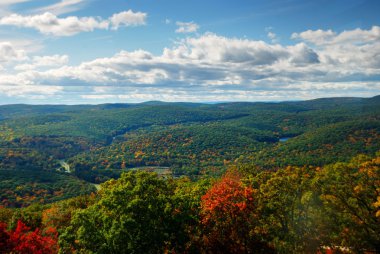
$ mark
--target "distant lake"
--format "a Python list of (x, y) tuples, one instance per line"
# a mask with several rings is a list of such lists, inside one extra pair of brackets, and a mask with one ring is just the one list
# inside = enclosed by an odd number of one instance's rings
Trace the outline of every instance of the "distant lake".
[(284, 142), (291, 138), (292, 137), (281, 137), (283, 138), (279, 138), (279, 142)]

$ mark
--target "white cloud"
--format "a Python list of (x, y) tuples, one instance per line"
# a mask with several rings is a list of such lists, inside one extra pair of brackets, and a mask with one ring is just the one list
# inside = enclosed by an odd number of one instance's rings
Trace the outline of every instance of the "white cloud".
[(267, 37), (271, 40), (272, 43), (278, 43), (278, 41), (279, 41), (276, 33), (272, 31), (274, 30), (274, 28), (270, 26), (265, 28), (265, 32), (267, 33)]
[(7, 6), (20, 3), (31, 1), (32, 0), (3, 0), (0, 2), (0, 6)]
[(63, 87), (59, 86), (44, 86), (40, 84), (37, 84), (22, 77), (22, 75), (9, 75), (5, 74), (5, 75), (0, 74), (0, 94), (3, 94), (9, 97), (26, 97), (37, 96), (39, 99), (45, 96), (49, 96), (54, 95), (59, 92), (63, 90)]
[(326, 31), (319, 29), (319, 30), (312, 31), (314, 30), (309, 30), (299, 33), (293, 33), (291, 37), (293, 39), (299, 39), (307, 41), (313, 43), (317, 45), (323, 44), (328, 41), (330, 41), (337, 35), (332, 30), (328, 30)]
[(53, 55), (51, 56), (35, 56), (31, 62), (32, 63), (26, 63), (19, 65), (15, 66), (15, 70), (24, 71), (29, 70), (33, 70), (40, 67), (54, 67), (66, 65), (68, 63), (69, 57), (66, 55)]
[(268, 38), (272, 40), (275, 40), (277, 37), (275, 33), (274, 32), (270, 32), (270, 30), (267, 34)]
[(196, 86), (224, 86), (228, 85), (241, 86), (266, 86), (254, 82), (261, 80), (288, 78), (286, 82), (310, 75), (309, 80), (313, 80), (313, 72), (320, 72), (312, 66), (320, 63), (318, 54), (302, 43), (292, 46), (271, 45), (261, 41), (244, 40), (233, 38), (228, 38), (209, 33), (199, 37), (189, 38), (180, 42), (174, 48), (166, 48), (161, 56), (156, 56), (146, 51), (140, 50), (129, 52), (124, 50), (110, 58), (101, 58), (75, 66), (64, 66), (60, 68), (44, 71), (24, 73), (24, 76), (32, 80), (41, 80), (45, 83), (64, 84), (80, 83), (82, 85), (135, 86), (169, 86), (175, 85), (186, 87), (190, 84), (196, 84)]
[(82, 32), (89, 32), (95, 29), (108, 29), (109, 25), (107, 21), (103, 21), (99, 19), (92, 17), (86, 17), (80, 18), (73, 16), (68, 17), (64, 18), (59, 18), (53, 14), (47, 12), (41, 15), (27, 16), (22, 16), (17, 14), (13, 14), (9, 16), (0, 19), (0, 25), (11, 25), (19, 27), (33, 28), (44, 34), (48, 34), (58, 36), (70, 36)]
[(23, 51), (25, 55), (41, 51), (44, 47), (44, 42), (42, 38), (31, 39), (27, 37), (25, 38), (19, 37), (15, 35), (6, 35), (4, 40), (0, 40), (0, 43), (6, 42), (10, 44), (15, 49)]
[(334, 38), (333, 43), (358, 43), (360, 44), (373, 42), (378, 41), (376, 42), (380, 41), (380, 27), (378, 26), (373, 26), (370, 30), (354, 29), (355, 30), (345, 31), (342, 32)]
[(9, 97), (34, 97), (38, 99), (47, 98), (45, 97), (50, 96), (54, 95), (63, 90), (63, 87), (57, 86), (46, 86), (46, 87), (38, 85), (4, 85), (0, 83), (0, 94), (4, 94)]
[(50, 56), (37, 56), (33, 58), (33, 62), (38, 66), (51, 66), (64, 65), (68, 63), (69, 57), (66, 55), (54, 55)]
[(380, 26), (374, 26), (369, 30), (364, 30), (359, 28), (352, 30), (344, 31), (338, 34), (331, 30), (309, 30), (299, 33), (293, 33), (291, 37), (293, 39), (299, 39), (318, 45), (348, 44), (352, 44), (359, 43), (359, 44), (368, 43), (380, 40)]
[(10, 88), (20, 86), (20, 93), (13, 96), (23, 96), (30, 91), (25, 86), (32, 87), (39, 86), (43, 88), (54, 87), (51, 91), (53, 97), (70, 93), (70, 98), (75, 98), (79, 101), (87, 100), (122, 101), (143, 101), (151, 98), (170, 101), (186, 100), (191, 101), (271, 100), (302, 99), (330, 96), (372, 96), (380, 93), (380, 41), (375, 38), (376, 28), (360, 31), (364, 36), (362, 41), (353, 38), (353, 33), (358, 33), (357, 29), (341, 33), (330, 32), (339, 39), (331, 38), (329, 43), (322, 43), (310, 45), (310, 41), (289, 45), (274, 44), (254, 40), (225, 37), (209, 33), (176, 41), (172, 47), (165, 48), (161, 54), (154, 54), (146, 50), (122, 51), (110, 57), (100, 58), (73, 66), (67, 65), (67, 56), (30, 57), (25, 62), (30, 68), (17, 67), (16, 74), (4, 74), (5, 70), (0, 71), (0, 87), (0, 93), (11, 94)]
[(29, 28), (33, 28), (44, 34), (58, 36), (71, 36), (81, 32), (90, 32), (96, 29), (117, 29), (121, 26), (133, 26), (145, 24), (146, 13), (129, 11), (118, 13), (106, 20), (96, 17), (81, 17), (71, 16), (63, 18), (60, 18), (49, 12), (37, 15), (24, 16), (17, 14), (13, 14), (0, 19), (0, 25), (8, 25)]
[(112, 29), (116, 30), (121, 26), (132, 26), (145, 25), (147, 15), (146, 13), (138, 12), (134, 12), (130, 10), (129, 10), (127, 11), (126, 11), (115, 14), (109, 19), (111, 23)]
[(170, 59), (182, 61), (185, 58), (212, 64), (219, 63), (217, 64), (232, 63), (246, 63), (250, 65), (265, 65), (272, 64), (280, 59), (288, 56), (289, 52), (283, 47), (279, 45), (270, 45), (262, 41), (257, 41), (245, 39), (227, 38), (210, 33), (208, 33), (200, 37), (187, 38), (184, 42), (174, 49), (164, 49), (164, 56)]
[(197, 32), (198, 28), (199, 30), (199, 25), (193, 22), (179, 22), (179, 21), (175, 23), (178, 27), (175, 32), (178, 33), (192, 33)]
[(13, 47), (13, 45), (9, 42), (0, 42), (0, 62), (19, 61), (24, 60), (26, 59), (26, 55), (25, 51), (21, 49), (17, 49)]
[(318, 63), (320, 62), (318, 54), (315, 52), (305, 44), (304, 43), (300, 43), (296, 45), (289, 47), (291, 54), (291, 56), (290, 61), (295, 64), (298, 65), (306, 65)]

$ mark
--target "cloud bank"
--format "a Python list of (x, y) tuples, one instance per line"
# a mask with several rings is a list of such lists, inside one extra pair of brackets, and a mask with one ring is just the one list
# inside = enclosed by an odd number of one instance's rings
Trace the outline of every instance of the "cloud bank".
[[(40, 99), (44, 97), (56, 98), (58, 103), (121, 101), (133, 102), (150, 100), (181, 101), (232, 101), (305, 99), (330, 96), (372, 96), (380, 93), (380, 38), (379, 27), (375, 26), (367, 30), (357, 29), (339, 33), (329, 30), (305, 31), (291, 35), (294, 40), (294, 45), (271, 44), (264, 41), (226, 37), (212, 33), (208, 33), (176, 41), (173, 46), (164, 48), (161, 54), (154, 54), (145, 50), (121, 51), (110, 57), (96, 59), (76, 65), (68, 65), (68, 56), (50, 56), (30, 57), (20, 63), (16, 60), (25, 57), (20, 49), (9, 48), (6, 42), (3, 46), (4, 53), (2, 57), (3, 69), (0, 73), (0, 95), (21, 97), (33, 96)], [(130, 21), (126, 24), (119, 20), (125, 20), (124, 13), (109, 20), (109, 26), (117, 28), (134, 22)], [(14, 63), (15, 73), (11, 74), (5, 70), (5, 61)]]

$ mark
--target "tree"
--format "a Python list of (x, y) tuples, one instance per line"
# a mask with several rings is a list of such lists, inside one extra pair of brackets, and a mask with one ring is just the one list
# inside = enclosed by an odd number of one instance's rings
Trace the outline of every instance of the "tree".
[(42, 211), (42, 224), (44, 228), (52, 227), (55, 228), (60, 232), (66, 227), (70, 224), (71, 218), (75, 211), (79, 209), (83, 209), (87, 208), (90, 204), (94, 203), (95, 197), (95, 193), (87, 196), (80, 196), (66, 200), (57, 202), (50, 205), (50, 207)]
[(36, 203), (22, 209), (18, 209), (14, 212), (10, 222), (10, 227), (14, 230), (17, 226), (19, 221), (21, 221), (25, 224), (32, 229), (40, 228), (41, 226), (42, 216), (42, 212), (44, 208), (41, 204), (37, 203)]
[(172, 246), (171, 242), (176, 241), (177, 237), (176, 234), (182, 235), (182, 231), (175, 227), (177, 223), (175, 220), (175, 208), (171, 199), (175, 190), (175, 186), (169, 181), (158, 178), (156, 174), (143, 172), (130, 172), (122, 174), (121, 178), (117, 180), (111, 180), (103, 184), (98, 202), (88, 208), (75, 213), (70, 225), (60, 237), (60, 243), (62, 247), (62, 251), (74, 249), (78, 251), (91, 251), (99, 253), (162, 253), (167, 246)]
[(321, 198), (323, 202), (326, 215), (324, 225), (331, 231), (330, 238), (330, 242), (335, 245), (348, 247), (359, 253), (365, 250), (374, 250), (380, 253), (380, 217), (377, 216), (378, 212), (377, 204), (380, 194), (380, 155), (370, 161), (367, 157), (362, 156), (358, 156), (349, 163), (337, 163), (333, 165), (325, 167), (318, 175), (318, 184), (321, 190)]
[(261, 241), (260, 236), (256, 234), (254, 230), (257, 217), (255, 210), (254, 189), (243, 185), (238, 174), (233, 172), (228, 172), (220, 181), (213, 185), (211, 189), (202, 197), (201, 210), (201, 220), (203, 235), (201, 240), (206, 252), (219, 253), (270, 253), (270, 249)]
[(200, 213), (201, 197), (206, 193), (210, 186), (210, 178), (204, 178), (194, 182), (187, 177), (183, 177), (175, 181), (176, 189), (174, 195), (172, 196), (172, 200), (174, 208), (173, 218), (174, 222), (174, 234), (175, 238), (171, 241), (171, 246), (167, 249), (177, 253), (199, 253), (200, 244), (199, 239), (201, 234), (200, 219)]
[(0, 224), (0, 250), (4, 253), (29, 254), (53, 254), (58, 252), (57, 239), (57, 231), (53, 228), (48, 228), (45, 232), (41, 232), (38, 228), (32, 231), (22, 221), (18, 221), (16, 229), (13, 231), (6, 231), (6, 224)]
[(316, 253), (320, 245), (320, 234), (317, 222), (321, 214), (321, 208), (317, 194), (312, 185), (315, 174), (317, 169), (306, 167), (301, 168), (295, 167), (288, 167), (274, 172), (263, 172), (258, 174), (254, 179), (253, 184), (258, 190), (257, 196), (258, 202), (259, 227), (260, 231), (267, 232), (266, 241), (270, 242), (279, 253)]

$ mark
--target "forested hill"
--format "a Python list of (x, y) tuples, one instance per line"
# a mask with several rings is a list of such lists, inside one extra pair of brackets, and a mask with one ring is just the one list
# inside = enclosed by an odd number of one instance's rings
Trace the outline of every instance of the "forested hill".
[(21, 206), (36, 202), (48, 202), (90, 192), (94, 190), (90, 183), (101, 183), (111, 178), (118, 178), (122, 172), (133, 170), (155, 171), (166, 176), (180, 177), (185, 174), (195, 180), (207, 175), (214, 176), (221, 175), (227, 168), (240, 163), (248, 163), (261, 170), (275, 169), (287, 166), (301, 166), (306, 165), (321, 166), (339, 161), (348, 161), (358, 154), (374, 155), (380, 148), (380, 95), (372, 98), (330, 98), (302, 101), (266, 103), (262, 102), (239, 102), (208, 104), (196, 103), (174, 103), (153, 101), (135, 104), (67, 105), (8, 105), (0, 106), (0, 203), (9, 206)]
[(151, 102), (136, 104), (66, 105), (7, 105), (0, 108), (0, 252), (9, 253), (246, 253), (324, 253), (328, 251), (359, 253), (376, 253), (380, 251), (380, 96), (370, 98), (330, 98), (313, 100), (272, 103), (258, 103), (240, 102), (215, 104)]
[(122, 103), (90, 105), (35, 105), (21, 104), (5, 105), (0, 105), (0, 115), (1, 119), (17, 118), (21, 116), (42, 115), (54, 113), (74, 112), (90, 110), (99, 110), (122, 109), (152, 106), (163, 106), (168, 105), (175, 106), (179, 106), (191, 108), (209, 108), (220, 107), (236, 108), (259, 109), (271, 109), (276, 110), (282, 108), (291, 110), (304, 108), (305, 110), (322, 109), (327, 109), (332, 107), (345, 107), (350, 106), (358, 107), (378, 104), (380, 100), (380, 95), (369, 98), (349, 97), (323, 98), (303, 101), (275, 102), (240, 102), (218, 103), (198, 103), (176, 102), (171, 102), (151, 101), (140, 103)]

